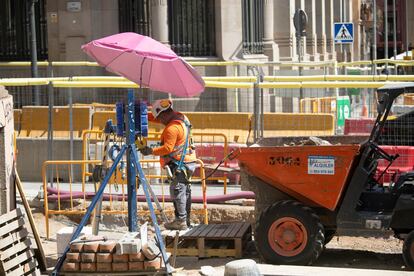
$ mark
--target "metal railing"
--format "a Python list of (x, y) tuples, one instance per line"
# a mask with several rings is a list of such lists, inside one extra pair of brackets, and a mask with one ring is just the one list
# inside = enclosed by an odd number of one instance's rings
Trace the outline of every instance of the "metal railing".
[(195, 0), (179, 1), (169, 0), (168, 6), (169, 34), (169, 39), (172, 50), (181, 56), (213, 56), (216, 54), (215, 43), (215, 21), (214, 17), (215, 1), (203, 1)]
[[(30, 59), (31, 55), (30, 37), (29, 10), (30, 1), (22, 0), (4, 0), (0, 2), (0, 60), (25, 60)], [(48, 57), (47, 36), (47, 28), (45, 6), (45, 0), (35, 1), (35, 12), (37, 20), (36, 25), (37, 55), (39, 59), (44, 59)]]
[[(227, 136), (221, 133), (198, 133), (196, 132), (192, 134), (197, 148), (207, 147), (211, 149), (207, 155), (197, 157), (206, 164), (213, 166), (217, 165), (219, 161), (225, 158), (229, 153)], [(87, 130), (82, 132), (82, 155), (83, 161), (94, 160), (101, 160), (104, 149), (104, 134), (102, 130)], [(226, 172), (221, 176), (211, 176), (205, 180), (212, 181), (223, 181), (223, 194), (227, 194), (227, 188), (229, 180)], [(149, 137), (144, 139), (145, 142), (154, 141), (159, 142), (161, 133), (157, 132), (148, 132)], [(92, 172), (88, 171), (87, 165), (86, 163), (82, 165), (82, 179), (86, 179), (87, 177), (92, 176)], [(219, 143), (223, 145), (223, 153), (221, 154), (217, 148), (216, 139), (219, 138)], [(126, 183), (120, 181), (116, 177), (111, 179), (109, 183), (115, 184), (120, 183)], [(204, 179), (200, 176), (193, 176), (194, 181)], [(226, 167), (228, 163), (227, 159), (222, 163)], [(161, 177), (161, 175), (155, 175), (155, 179)], [(91, 148), (93, 148), (93, 154), (90, 153)], [(122, 138), (114, 137), (119, 140), (122, 140)], [(208, 139), (205, 137), (211, 137), (212, 139)], [(146, 159), (141, 161), (145, 163)], [(153, 175), (149, 178), (154, 178)], [(219, 158), (218, 155), (222, 155)]]
[(263, 0), (242, 0), (242, 13), (243, 17), (242, 22), (242, 27), (243, 31), (242, 34), (243, 42), (242, 44), (243, 48), (243, 52), (247, 54), (262, 54), (263, 52), (264, 18), (263, 14), (264, 12), (264, 5)]
[[(98, 160), (56, 160), (54, 161), (47, 161), (43, 163), (42, 170), (42, 178), (44, 194), (44, 203), (45, 219), (46, 237), (50, 239), (49, 215), (64, 215), (68, 216), (85, 214), (90, 202), (89, 198), (95, 195), (94, 191), (98, 188), (99, 183), (94, 183), (88, 182), (85, 176), (80, 183), (74, 182), (71, 176), (72, 167), (78, 165), (78, 166), (89, 165), (98, 165), (102, 162)], [(128, 213), (127, 206), (127, 197), (125, 184), (119, 183), (120, 189), (114, 184), (108, 183), (103, 196), (109, 203), (102, 210), (102, 215), (124, 215)], [(197, 160), (200, 170), (202, 201), (203, 206), (201, 210), (192, 210), (192, 213), (202, 215), (204, 224), (208, 224), (207, 193), (207, 188), (205, 178), (204, 164), (201, 160)], [(162, 195), (161, 196), (162, 207), (165, 208), (165, 184), (163, 180), (166, 179), (166, 175), (145, 175), (149, 179), (160, 179)], [(47, 176), (51, 169), (54, 171), (54, 181), (57, 185), (49, 186)], [(140, 164), (159, 162), (158, 160), (140, 160)], [(146, 215), (150, 212), (144, 210), (140, 210), (137, 215)], [(57, 204), (53, 206), (49, 203), (52, 199)], [(65, 167), (67, 171), (62, 171), (62, 167)], [(139, 184), (137, 181), (137, 191)]]
[(151, 34), (150, 13), (150, 5), (149, 0), (118, 0), (119, 12), (119, 32), (133, 32), (148, 36), (152, 35)]

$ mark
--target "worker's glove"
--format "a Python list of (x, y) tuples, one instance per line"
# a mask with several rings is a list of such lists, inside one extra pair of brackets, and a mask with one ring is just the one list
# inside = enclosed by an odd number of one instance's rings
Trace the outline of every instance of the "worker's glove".
[(144, 147), (138, 150), (142, 153), (140, 154), (143, 154), (144, 156), (148, 155), (151, 155), (153, 153), (153, 149), (147, 146)]

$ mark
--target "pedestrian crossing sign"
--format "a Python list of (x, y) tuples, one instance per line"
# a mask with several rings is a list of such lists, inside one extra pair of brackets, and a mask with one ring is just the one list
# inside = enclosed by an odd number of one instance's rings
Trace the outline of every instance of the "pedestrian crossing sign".
[(345, 43), (353, 43), (354, 37), (353, 27), (353, 23), (350, 23), (341, 22), (337, 23), (334, 23), (334, 39), (335, 43), (340, 43), (338, 44)]

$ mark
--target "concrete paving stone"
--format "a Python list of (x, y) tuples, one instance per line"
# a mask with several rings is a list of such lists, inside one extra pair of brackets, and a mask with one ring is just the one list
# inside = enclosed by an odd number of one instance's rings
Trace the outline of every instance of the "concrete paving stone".
[(96, 262), (99, 263), (111, 263), (113, 259), (113, 254), (109, 253), (96, 253)]
[(142, 254), (142, 252), (138, 252), (140, 253), (129, 254), (129, 260), (130, 262), (143, 261), (145, 260), (145, 256), (146, 255)]
[(96, 262), (96, 254), (94, 253), (81, 253), (81, 257), (82, 263), (92, 263)]
[(141, 251), (142, 245), (142, 243), (140, 239), (133, 239), (135, 240), (131, 240), (131, 250), (129, 254), (137, 253)]
[(115, 249), (117, 242), (115, 241), (104, 241), (106, 242), (101, 242), (99, 245), (99, 252), (106, 253), (112, 253)]
[(160, 253), (160, 251), (157, 245), (154, 240), (149, 240), (142, 248), (142, 252), (145, 256), (147, 259), (151, 260), (158, 256)]
[[(70, 226), (66, 226), (57, 230), (56, 237), (57, 252), (60, 257), (64, 252), (67, 246), (70, 242), (72, 237), (75, 230), (75, 227)], [(92, 233), (92, 231), (90, 227), (84, 227), (79, 235), (78, 239), (77, 239), (71, 243), (80, 241), (79, 242), (83, 243), (81, 240), (84, 236), (90, 234), (88, 233)]]
[(129, 255), (127, 254), (120, 255), (114, 254), (113, 255), (113, 262), (116, 263), (125, 263), (123, 262), (127, 263), (129, 259)]
[(98, 242), (88, 242), (84, 244), (83, 248), (83, 252), (94, 253), (98, 252), (98, 250), (100, 243)]
[(96, 267), (97, 271), (102, 272), (108, 272), (112, 271), (112, 263), (96, 263)]
[(152, 260), (148, 260), (144, 261), (144, 269), (147, 270), (153, 270), (160, 269), (161, 265), (161, 257), (158, 257)]
[(121, 239), (116, 245), (116, 254), (130, 254), (137, 253), (141, 251), (141, 240), (139, 239)]
[(80, 263), (80, 270), (86, 272), (92, 272), (96, 271), (96, 263)]
[(116, 253), (119, 254), (128, 254), (137, 253), (141, 251), (141, 241), (139, 232), (126, 232), (122, 237), (117, 243), (116, 246)]
[(75, 252), (68, 252), (66, 255), (66, 261), (73, 263), (79, 263), (81, 259), (80, 254), (81, 256), (81, 253)]
[(79, 263), (65, 262), (63, 265), (62, 270), (65, 271), (78, 271), (79, 269)]
[(128, 271), (129, 265), (126, 261), (125, 263), (112, 263), (112, 270), (115, 271)]
[(144, 268), (144, 262), (129, 262), (128, 265), (129, 270), (132, 271), (143, 270)]

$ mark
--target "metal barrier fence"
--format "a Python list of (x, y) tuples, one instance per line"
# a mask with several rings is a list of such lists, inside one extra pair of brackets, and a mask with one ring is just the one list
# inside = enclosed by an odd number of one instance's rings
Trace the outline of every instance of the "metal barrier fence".
[[(216, 100), (206, 106), (215, 106), (225, 102), (227, 106), (236, 106), (237, 114), (219, 111), (220, 107), (210, 113), (203, 113), (201, 118), (195, 126), (204, 134), (209, 129), (215, 132), (221, 132), (230, 138), (229, 141), (241, 143), (252, 142), (260, 137), (273, 136), (313, 136), (330, 135), (344, 133), (345, 123), (346, 118), (375, 117), (375, 102), (374, 89), (380, 87), (386, 83), (414, 80), (414, 75), (394, 76), (353, 76), (349, 77), (351, 81), (341, 81), (344, 76), (269, 76), (264, 78), (270, 81), (251, 83), (252, 77), (231, 78), (215, 80), (206, 80), (206, 86), (218, 89), (227, 89), (227, 93), (218, 94)], [(83, 130), (91, 129), (91, 117), (95, 113), (93, 104), (88, 112), (88, 106), (80, 105), (73, 97), (72, 90), (75, 88), (82, 93), (93, 93), (93, 89), (97, 87), (105, 87), (105, 89), (134, 87), (137, 85), (124, 80), (113, 82), (113, 77), (99, 81), (93, 80), (99, 77), (92, 77), (87, 80), (74, 78), (70, 81), (53, 79), (48, 87), (64, 88), (68, 91), (69, 107), (56, 107), (53, 115), (53, 106), (49, 106), (47, 114), (42, 114), (42, 120), (35, 120), (36, 116), (41, 108), (33, 108), (23, 107), (21, 115), (19, 137), (41, 137), (52, 131), (55, 137), (67, 137), (71, 135), (75, 138), (80, 136)], [(203, 99), (203, 93), (199, 98), (183, 99), (176, 99), (174, 104), (177, 110), (190, 112), (194, 110), (201, 111), (208, 108), (202, 105)], [(32, 79), (23, 81), (27, 84), (49, 84), (49, 79)], [(306, 106), (306, 102), (316, 102), (322, 100), (324, 106), (320, 108)], [(3, 79), (0, 83), (8, 85), (16, 85), (16, 79), (11, 80)], [(60, 123), (50, 123), (55, 115)], [(325, 98), (336, 98), (330, 102), (330, 108)], [(57, 110), (62, 115), (63, 119), (58, 119)], [(408, 105), (402, 100), (398, 100), (399, 104)], [(46, 126), (45, 116), (50, 117)], [(32, 124), (42, 122), (42, 125), (34, 126)], [(234, 80), (249, 80), (240, 82), (234, 82)], [(58, 129), (62, 125), (66, 129)], [(236, 104), (243, 101), (244, 105)], [(299, 117), (296, 113), (303, 113)], [(327, 81), (318, 81), (323, 78)], [(279, 123), (274, 122), (279, 119)]]
[[(196, 146), (197, 157), (202, 161), (203, 161), (205, 168), (208, 164), (210, 168), (215, 167), (223, 159), (227, 156), (229, 152), (227, 138), (224, 134), (218, 133), (193, 133), (193, 140)], [(95, 160), (101, 160), (104, 153), (104, 143), (105, 137), (102, 130), (87, 130), (82, 133), (82, 161)], [(149, 160), (150, 163), (155, 163), (154, 166), (144, 165), (144, 170), (147, 172), (150, 179), (161, 179), (165, 177), (161, 172), (162, 168), (156, 165), (159, 159)], [(216, 173), (213, 175), (208, 177), (205, 181), (221, 181), (223, 184), (223, 194), (227, 194), (227, 187), (229, 180), (226, 172), (221, 174)], [(150, 146), (160, 141), (161, 132), (149, 132), (149, 137), (143, 139), (144, 144)], [(123, 173), (118, 169), (109, 183), (114, 184), (126, 184), (126, 178), (120, 179), (116, 176)], [(82, 179), (92, 176), (92, 172), (85, 162), (82, 167)], [(122, 139), (115, 135), (111, 135), (111, 139), (110, 145), (123, 142)], [(201, 171), (193, 175), (192, 179), (196, 181), (203, 179), (200, 175)], [(141, 156), (141, 160), (145, 163), (148, 159), (144, 156)], [(228, 163), (227, 159), (223, 162), (223, 166), (227, 167)]]
[[(99, 160), (57, 160), (44, 162), (42, 169), (42, 176), (44, 196), (44, 207), (45, 217), (46, 237), (50, 238), (49, 215), (64, 215), (68, 216), (85, 214), (88, 207), (89, 201), (99, 187), (99, 183), (89, 182), (86, 176), (79, 182), (74, 182), (71, 176), (72, 166), (97, 165), (102, 164)], [(102, 215), (124, 215), (128, 213), (125, 183), (114, 183), (108, 183), (104, 192), (103, 199), (109, 201), (109, 204), (103, 206)], [(201, 160), (197, 160), (200, 170), (201, 193), (203, 208), (200, 210), (192, 210), (192, 213), (202, 215), (204, 224), (208, 224), (207, 196), (207, 188), (205, 180), (204, 164)], [(156, 178), (160, 179), (161, 189), (161, 201), (162, 208), (165, 208), (165, 185), (164, 181), (167, 177), (163, 175), (146, 175), (147, 179), (152, 179)], [(50, 170), (54, 170), (54, 180), (52, 185), (48, 183), (48, 177)], [(145, 164), (159, 162), (158, 160), (140, 160), (140, 164)], [(148, 211), (142, 210), (136, 214), (142, 216), (148, 214)], [(56, 202), (55, 207), (50, 204), (51, 201)], [(139, 185), (139, 181), (137, 181), (137, 192)], [(145, 199), (138, 196), (138, 200)], [(196, 192), (193, 191), (193, 197)], [(156, 211), (157, 215), (160, 212)]]
[[(217, 77), (205, 77), (206, 87), (213, 89), (204, 93), (199, 97), (191, 99), (176, 99), (174, 103), (177, 110), (201, 114), (196, 133), (206, 136), (213, 131), (221, 133), (229, 138), (229, 143), (234, 142), (242, 143), (253, 142), (260, 137), (283, 136), (322, 136), (339, 134), (352, 135), (368, 135), (376, 113), (376, 100), (374, 89), (389, 83), (404, 81), (414, 81), (414, 75), (368, 75), (370, 68), (356, 68), (356, 64), (342, 64), (343, 73), (350, 74), (352, 69), (361, 75), (329, 75), (322, 69), (317, 69), (318, 65), (312, 65), (314, 69), (303, 73), (312, 75), (297, 76), (293, 70), (284, 70), (284, 65), (272, 64), (273, 72), (276, 76), (265, 76), (260, 80), (253, 76)], [(0, 83), (8, 86), (41, 85), (48, 88), (48, 94), (51, 105), (47, 109), (48, 113), (43, 113), (37, 118), (39, 111), (32, 107), (22, 107), (19, 137), (41, 137), (49, 133), (48, 139), (61, 135), (72, 140), (82, 138), (81, 133), (92, 128), (91, 117), (98, 110), (110, 108), (106, 105), (92, 105), (92, 100), (81, 101), (81, 94), (101, 95), (102, 91), (112, 95), (110, 103), (123, 98), (123, 90), (136, 85), (118, 77), (74, 77), (70, 79), (65, 78), (43, 79), (0, 79)], [(391, 152), (403, 152), (404, 157), (382, 175), (381, 169), (387, 166), (379, 167), (378, 175), (383, 184), (392, 181), (393, 176), (414, 168), (414, 138), (413, 121), (414, 95), (404, 95), (397, 100), (393, 110), (393, 115), (388, 121), (380, 142), (386, 146), (399, 146), (399, 148), (385, 148)], [(84, 212), (83, 208), (72, 210), (77, 206), (72, 206), (67, 210), (58, 204), (57, 210), (51, 210), (45, 205), (47, 216), (51, 214)], [(67, 170), (74, 171), (73, 165), (80, 163), (84, 173), (82, 179), (86, 179), (87, 165), (89, 161), (71, 161)], [(137, 97), (144, 100), (152, 100), (165, 94), (153, 94), (145, 91)], [(55, 89), (66, 94), (59, 100), (54, 99)], [(60, 100), (67, 107), (56, 107), (52, 105)], [(47, 192), (46, 170), (43, 175), (44, 187)], [(33, 126), (33, 123), (45, 122), (48, 116), (47, 125)], [(399, 66), (412, 66), (412, 62), (408, 63), (394, 63)], [(149, 174), (150, 179), (159, 177), (159, 174)], [(77, 122), (89, 122), (86, 126)], [(221, 112), (233, 109), (234, 112)], [(291, 63), (290, 67), (299, 66)], [(59, 179), (55, 170), (54, 176)], [(219, 64), (225, 66), (235, 64)], [(63, 125), (66, 129), (58, 129)], [(54, 113), (61, 113), (61, 117)], [(319, 65), (322, 68), (326, 65)]]

